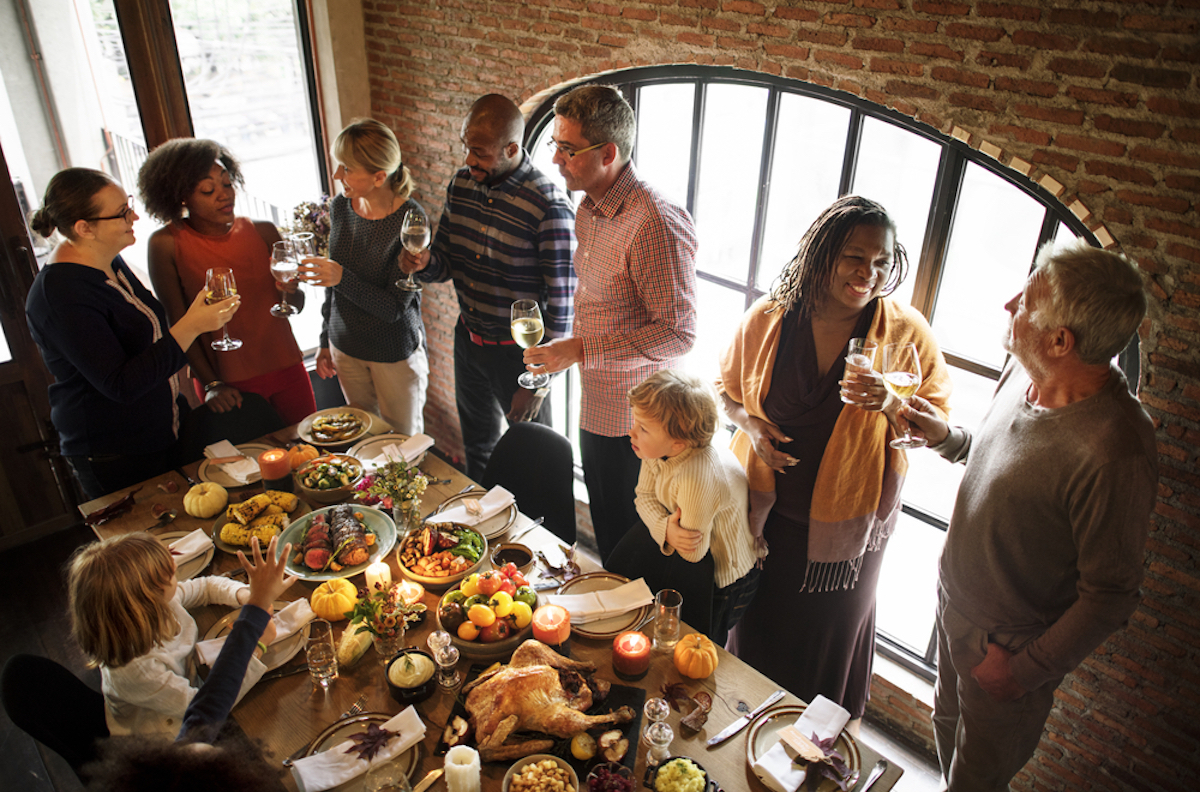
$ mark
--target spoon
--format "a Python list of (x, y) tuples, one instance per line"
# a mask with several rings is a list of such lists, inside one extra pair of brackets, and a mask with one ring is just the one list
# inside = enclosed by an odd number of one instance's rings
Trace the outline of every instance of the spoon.
[(150, 531), (166, 525), (175, 520), (178, 515), (178, 511), (174, 509), (168, 509), (157, 517), (156, 522), (142, 530)]

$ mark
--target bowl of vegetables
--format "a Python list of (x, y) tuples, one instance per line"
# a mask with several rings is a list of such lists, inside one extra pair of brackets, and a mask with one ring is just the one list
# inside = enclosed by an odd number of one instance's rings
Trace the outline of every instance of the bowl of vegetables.
[(347, 455), (331, 454), (317, 457), (306, 463), (293, 473), (294, 480), (301, 494), (308, 500), (326, 505), (338, 503), (347, 499), (353, 494), (355, 486), (363, 475), (363, 465), (357, 458)]
[(409, 532), (397, 545), (397, 560), (405, 576), (421, 584), (427, 589), (440, 590), (452, 586), (479, 569), (487, 557), (488, 544), (486, 538), (472, 528), (458, 524), (427, 522), (419, 528)]
[(537, 606), (537, 595), (513, 564), (501, 569), (470, 574), (442, 596), (436, 614), (438, 628), (450, 633), (452, 643), (465, 658), (490, 661), (506, 659), (523, 642), (532, 636), (532, 614)]

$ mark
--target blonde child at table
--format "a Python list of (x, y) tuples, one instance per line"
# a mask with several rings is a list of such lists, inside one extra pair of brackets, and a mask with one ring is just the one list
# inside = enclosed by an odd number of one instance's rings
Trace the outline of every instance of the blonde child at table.
[[(95, 542), (79, 549), (69, 562), (68, 593), (73, 635), (92, 666), (100, 666), (108, 727), (111, 735), (138, 734), (177, 735), (187, 707), (197, 692), (191, 660), (198, 637), (198, 626), (185, 609), (215, 603), (239, 608), (250, 598), (250, 587), (222, 577), (203, 577), (177, 583), (176, 566), (168, 548), (155, 537), (145, 533), (135, 533)], [(238, 697), (244, 695), (266, 671), (260, 645), (250, 661)], [(274, 626), (269, 623), (261, 640), (265, 646), (274, 639)]]
[(730, 630), (753, 599), (758, 583), (757, 561), (767, 550), (756, 543), (748, 524), (748, 493), (745, 473), (733, 454), (712, 444), (718, 421), (718, 410), (713, 392), (701, 379), (677, 370), (664, 370), (653, 374), (628, 393), (633, 425), (629, 434), (633, 450), (642, 462), (635, 500), (636, 511), (665, 556), (676, 552), (687, 561), (697, 563), (711, 550), (715, 566), (711, 636), (718, 645), (723, 645)]

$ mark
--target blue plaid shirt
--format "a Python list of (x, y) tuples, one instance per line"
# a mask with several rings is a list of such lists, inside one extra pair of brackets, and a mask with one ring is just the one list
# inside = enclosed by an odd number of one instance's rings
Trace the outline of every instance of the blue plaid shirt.
[(572, 260), (575, 245), (573, 208), (567, 195), (532, 165), (529, 155), (523, 151), (522, 163), (500, 184), (489, 186), (475, 182), (465, 167), (457, 172), (447, 188), (447, 197), (432, 247), (429, 265), (416, 276), (425, 281), (438, 282), (454, 279), (461, 316), (469, 330), (490, 341), (510, 340), (510, 305), (517, 299), (537, 299), (542, 312), (547, 339), (569, 335), (573, 319), (573, 296), (576, 280)]

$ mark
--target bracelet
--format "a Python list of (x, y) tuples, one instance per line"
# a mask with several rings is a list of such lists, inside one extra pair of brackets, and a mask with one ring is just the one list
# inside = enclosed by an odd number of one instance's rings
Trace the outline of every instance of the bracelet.
[(202, 386), (205, 393), (208, 393), (225, 384), (222, 380), (214, 380)]
[(268, 649), (266, 644), (260, 640), (257, 643), (257, 648), (262, 651), (263, 655), (267, 654), (267, 649)]

